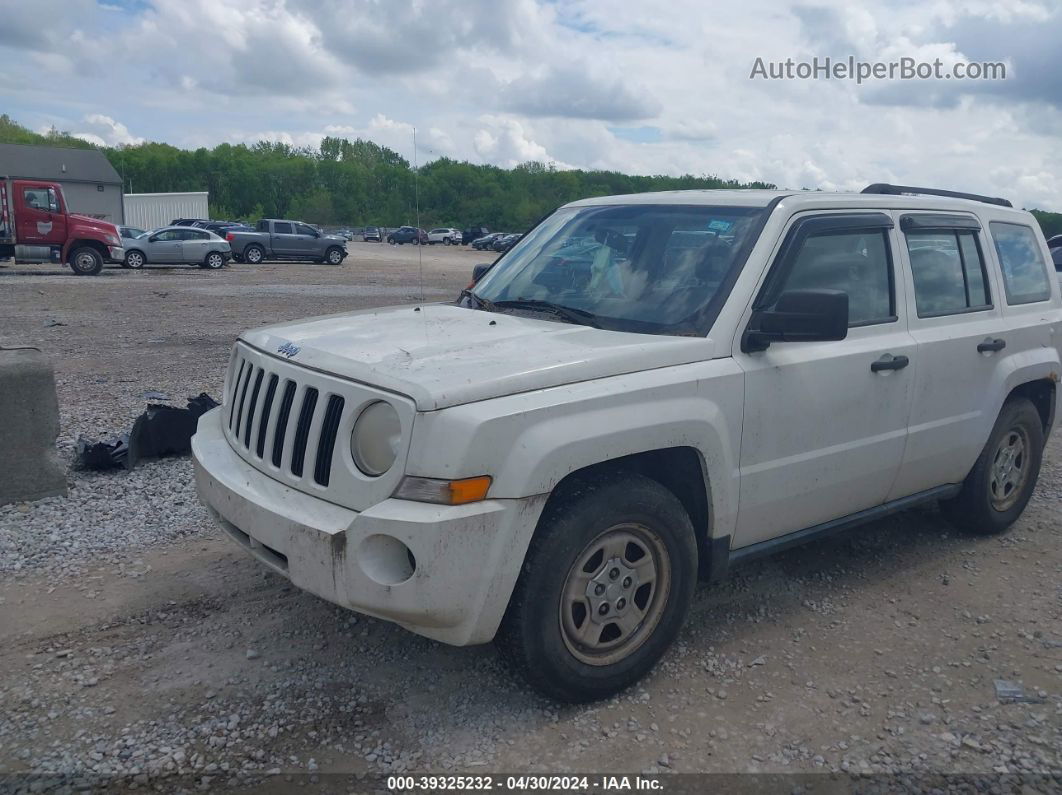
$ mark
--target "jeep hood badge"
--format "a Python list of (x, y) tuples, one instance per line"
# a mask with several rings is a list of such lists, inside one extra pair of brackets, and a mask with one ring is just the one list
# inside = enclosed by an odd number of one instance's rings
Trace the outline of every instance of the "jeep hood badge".
[(300, 352), (300, 347), (295, 345), (291, 342), (286, 342), (277, 348), (277, 352), (285, 356), (290, 359)]

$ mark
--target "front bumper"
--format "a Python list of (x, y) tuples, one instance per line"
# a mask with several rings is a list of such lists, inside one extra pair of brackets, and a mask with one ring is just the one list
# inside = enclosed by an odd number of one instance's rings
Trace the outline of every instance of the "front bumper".
[(289, 578), (294, 585), (347, 608), (396, 623), (416, 633), (457, 646), (491, 641), (499, 626), (545, 500), (545, 495), (517, 500), (490, 500), (462, 506), (442, 506), (390, 498), (360, 513), (304, 493), (264, 475), (237, 456), (222, 433), (220, 407), (202, 416), (191, 446), (200, 498), (227, 534), (273, 570)]

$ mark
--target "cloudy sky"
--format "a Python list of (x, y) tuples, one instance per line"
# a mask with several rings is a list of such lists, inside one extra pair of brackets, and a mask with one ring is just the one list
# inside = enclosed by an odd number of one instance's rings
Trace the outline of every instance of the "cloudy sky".
[[(1062, 211), (1058, 146), (1062, 139), (1062, 0), (895, 0), (870, 3), (841, 0), (643, 3), (622, 0), (14, 0), (0, 3), (0, 109), (35, 130), (54, 126), (109, 145), (159, 139), (185, 148), (268, 138), (313, 146), (325, 135), (370, 138), (412, 158), (411, 126), (417, 127), (419, 161), (444, 156), (509, 166), (527, 160), (635, 173), (704, 174), (769, 181), (788, 188), (858, 189), (875, 180), (938, 186), (1006, 196), (1026, 206)], [(886, 62), (905, 57), (944, 63), (995, 61), (1006, 63), (1006, 80), (854, 81), (749, 79), (755, 61), (808, 60), (816, 56)]]

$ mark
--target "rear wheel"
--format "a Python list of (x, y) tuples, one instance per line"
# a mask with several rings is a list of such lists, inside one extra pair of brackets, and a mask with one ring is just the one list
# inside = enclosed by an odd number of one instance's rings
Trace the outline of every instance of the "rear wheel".
[(501, 652), (535, 689), (550, 697), (570, 703), (606, 698), (638, 680), (654, 665), (678, 635), (694, 592), (697, 568), (697, 547), (690, 519), (674, 494), (656, 481), (634, 474), (596, 481), (550, 503), (539, 524), (497, 639)]
[(973, 468), (964, 481), (961, 492), (953, 499), (942, 503), (943, 511), (958, 528), (974, 534), (987, 535), (1005, 532), (1020, 516), (1035, 489), (1042, 460), (1044, 433), (1041, 418), (1034, 405), (1027, 398), (1013, 398), (1005, 403), (987, 443)]
[(135, 269), (142, 269), (145, 263), (145, 259), (143, 253), (137, 250), (127, 251), (123, 264), (126, 268)]
[(217, 252), (209, 252), (203, 263), (203, 267), (207, 269), (217, 270), (222, 268), (224, 266), (225, 262), (223, 255)]
[(247, 263), (252, 264), (258, 264), (262, 262), (265, 253), (263, 249), (255, 244), (246, 248), (243, 254), (243, 256)]
[(97, 250), (89, 246), (82, 246), (71, 252), (69, 262), (71, 268), (75, 275), (96, 275), (100, 273), (103, 267), (103, 258)]

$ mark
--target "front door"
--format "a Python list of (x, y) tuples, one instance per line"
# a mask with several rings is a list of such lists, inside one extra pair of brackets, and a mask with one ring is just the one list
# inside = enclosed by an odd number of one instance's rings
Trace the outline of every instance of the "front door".
[(765, 351), (744, 352), (739, 339), (733, 355), (745, 372), (745, 408), (741, 435), (739, 512), (733, 548), (746, 546), (824, 523), (883, 504), (893, 484), (903, 457), (916, 362), (914, 340), (908, 335), (902, 284), (895, 276), (892, 252), (892, 219), (883, 212), (806, 214), (794, 218), (755, 302), (746, 314), (745, 325), (753, 310), (771, 309), (784, 291), (807, 289), (837, 289), (849, 296), (849, 330), (846, 340), (827, 342), (775, 342)]
[(320, 257), (322, 253), (319, 249), (318, 241), (319, 237), (318, 233), (313, 228), (303, 224), (296, 224), (295, 229), (295, 240), (293, 243), (293, 249), (298, 254), (310, 258)]
[(172, 264), (182, 262), (183, 252), (182, 239), (183, 229), (166, 229), (150, 237), (151, 247), (148, 257), (150, 262)]
[(16, 199), (17, 238), (20, 243), (27, 245), (38, 245), (61, 246), (66, 242), (67, 230), (66, 216), (58, 194), (54, 187), (20, 181), (15, 183)]

